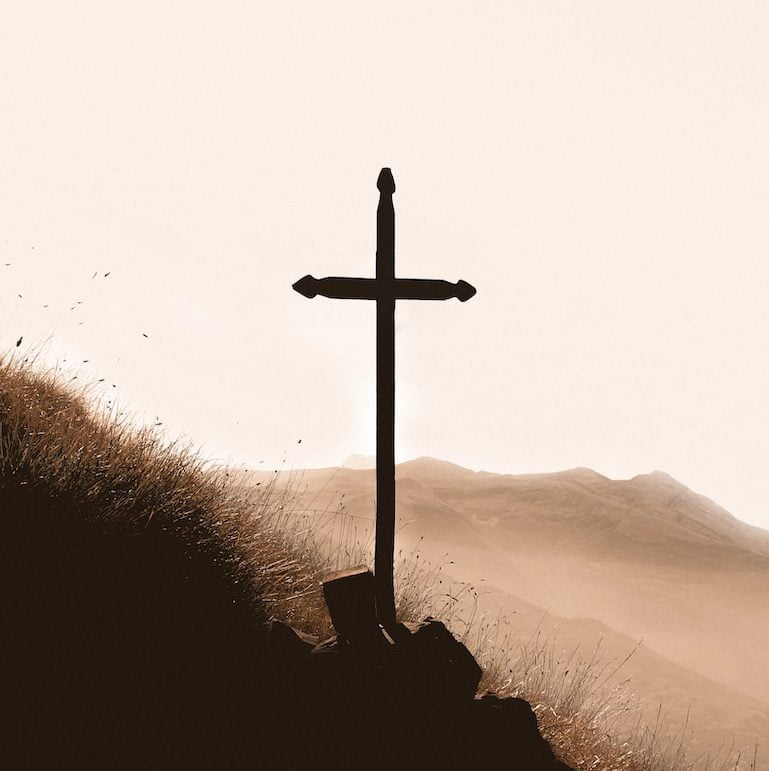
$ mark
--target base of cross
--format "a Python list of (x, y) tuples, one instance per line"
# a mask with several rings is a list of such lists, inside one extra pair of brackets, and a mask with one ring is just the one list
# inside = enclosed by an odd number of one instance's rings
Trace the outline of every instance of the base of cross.
[(296, 690), (300, 694), (290, 712), (296, 740), (286, 751), (283, 768), (304, 767), (309, 757), (315, 769), (367, 768), (371, 769), (404, 767), (424, 769), (513, 768), (523, 771), (569, 771), (568, 767), (558, 761), (538, 730), (536, 717), (526, 700), (492, 694), (476, 695), (483, 671), (465, 646), (439, 621), (429, 617), (418, 624), (399, 624), (385, 631), (377, 621), (373, 575), (364, 566), (327, 575), (321, 585), (337, 635), (322, 643), (273, 620), (269, 640)]
[(324, 598), (328, 608), (333, 626), (337, 633), (349, 643), (358, 645), (370, 643), (380, 638), (394, 642), (408, 634), (407, 628), (401, 624), (381, 625), (377, 615), (375, 583), (374, 576), (365, 565), (326, 574), (321, 582)]

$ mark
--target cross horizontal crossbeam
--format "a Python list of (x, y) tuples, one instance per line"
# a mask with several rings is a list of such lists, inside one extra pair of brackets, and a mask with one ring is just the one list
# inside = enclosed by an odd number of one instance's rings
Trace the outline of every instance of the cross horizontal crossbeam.
[(319, 279), (307, 274), (292, 285), (293, 289), (309, 299), (319, 295), (329, 298), (375, 300), (383, 299), (444, 300), (455, 298), (464, 303), (476, 294), (475, 288), (463, 279), (453, 283), (445, 280), (431, 279), (399, 278), (388, 280), (368, 278), (342, 277), (331, 276)]

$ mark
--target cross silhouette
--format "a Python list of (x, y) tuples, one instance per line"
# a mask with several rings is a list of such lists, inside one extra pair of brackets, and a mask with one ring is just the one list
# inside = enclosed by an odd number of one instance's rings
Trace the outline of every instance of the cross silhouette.
[(376, 301), (376, 391), (376, 517), (374, 570), (377, 619), (386, 630), (394, 629), (396, 623), (393, 568), (395, 528), (394, 408), (395, 394), (394, 361), (394, 317), (396, 300), (442, 300), (457, 298), (464, 303), (476, 293), (475, 288), (463, 280), (454, 283), (436, 279), (396, 278), (394, 264), (394, 208), (392, 198), (395, 191), (395, 184), (390, 168), (382, 168), (376, 184), (380, 194), (377, 215), (376, 278), (334, 277), (318, 279), (308, 274), (293, 284), (293, 289), (309, 299), (317, 295), (339, 299), (360, 299)]

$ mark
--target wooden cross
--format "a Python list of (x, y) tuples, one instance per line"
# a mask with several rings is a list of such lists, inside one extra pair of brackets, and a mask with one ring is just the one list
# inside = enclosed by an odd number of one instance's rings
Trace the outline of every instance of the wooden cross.
[(453, 283), (444, 280), (396, 278), (394, 266), (394, 210), (392, 198), (396, 188), (390, 168), (382, 168), (377, 181), (380, 196), (377, 212), (376, 278), (330, 277), (317, 279), (308, 274), (293, 284), (293, 289), (309, 299), (319, 295), (331, 298), (375, 300), (377, 321), (376, 352), (377, 399), (376, 458), (376, 517), (374, 570), (377, 618), (382, 627), (389, 630), (396, 626), (393, 571), (395, 524), (394, 411), (395, 386), (394, 371), (394, 317), (396, 300), (445, 300), (455, 297), (464, 303), (476, 293), (475, 288), (463, 280)]

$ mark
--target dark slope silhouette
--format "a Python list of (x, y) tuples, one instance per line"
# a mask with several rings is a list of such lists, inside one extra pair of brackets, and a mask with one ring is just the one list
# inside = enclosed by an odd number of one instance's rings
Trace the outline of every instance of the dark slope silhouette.
[(302, 643), (268, 634), (263, 615), (238, 603), (239, 591), (225, 567), (227, 552), (209, 540), (203, 543), (151, 521), (143, 529), (94, 520), (86, 509), (66, 496), (51, 497), (44, 489), (6, 479), (0, 485), (0, 682), (1, 727), (0, 765), (7, 768), (393, 768), (512, 768), (536, 770), (566, 768), (555, 762), (527, 703), (516, 700), (454, 700), (433, 664), (435, 658), (402, 667), (402, 654), (351, 658), (342, 651), (311, 656)]
[(198, 554), (175, 535), (150, 523), (144, 532), (89, 522), (75, 504), (62, 497), (54, 499), (32, 486), (12, 487), (0, 487), (0, 614), (3, 626), (0, 648), (2, 719), (1, 763), (5, 768), (226, 767), (270, 750), (261, 702), (275, 687), (263, 665), (259, 630), (233, 603), (233, 591), (209, 550)]

